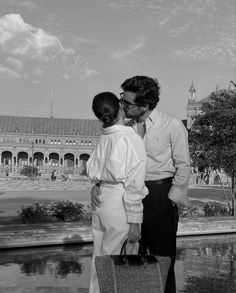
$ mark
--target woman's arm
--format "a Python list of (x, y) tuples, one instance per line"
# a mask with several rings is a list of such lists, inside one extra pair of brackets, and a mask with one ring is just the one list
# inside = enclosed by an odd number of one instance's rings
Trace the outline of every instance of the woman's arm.
[(142, 160), (131, 169), (129, 171), (125, 185), (126, 192), (125, 192), (123, 200), (124, 200), (124, 205), (126, 210), (127, 220), (128, 223), (142, 223), (143, 219), (143, 210), (142, 199), (148, 194), (148, 190), (145, 185), (144, 181), (146, 173), (146, 160)]

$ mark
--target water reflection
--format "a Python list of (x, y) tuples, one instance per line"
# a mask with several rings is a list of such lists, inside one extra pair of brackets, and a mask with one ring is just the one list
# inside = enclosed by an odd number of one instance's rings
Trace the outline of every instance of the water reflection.
[[(65, 247), (57, 248), (43, 248), (39, 249), (23, 250), (18, 251), (13, 252), (9, 251), (2, 256), (0, 261), (0, 265), (5, 265), (11, 263), (13, 263), (20, 266), (21, 273), (28, 275), (40, 275), (48, 273), (55, 277), (60, 277), (65, 278), (69, 273), (77, 274), (81, 274), (83, 270), (83, 266), (81, 262), (81, 252), (83, 252), (83, 257), (86, 257), (85, 250), (81, 250), (76, 247), (70, 247), (70, 250), (63, 248)], [(87, 252), (90, 257), (91, 252), (91, 248)]]
[[(89, 279), (92, 245), (75, 246), (71, 246), (44, 247), (32, 249), (21, 249), (0, 251), (0, 292), (24, 292), (18, 288), (28, 288), (29, 292), (87, 292)], [(177, 244), (178, 248), (177, 251), (176, 272), (178, 293), (236, 293), (236, 235), (222, 236), (217, 235), (208, 237), (190, 237), (178, 238)]]
[(183, 262), (183, 270), (184, 280), (182, 288), (179, 292), (196, 293), (231, 293), (236, 292), (236, 237), (231, 235), (226, 237), (219, 236), (201, 237), (184, 240), (179, 245), (182, 247), (177, 250), (177, 260)]
[[(57, 287), (57, 291), (64, 287), (63, 292), (77, 292), (78, 288), (86, 289), (88, 286), (88, 280), (90, 264), (92, 249), (92, 245), (82, 246), (46, 247), (31, 249), (33, 248), (25, 249), (0, 251), (0, 290), (1, 293), (10, 288), (16, 288), (9, 292), (18, 292), (19, 288), (30, 288), (30, 292), (50, 292), (48, 288)], [(1, 288), (6, 288), (2, 291)]]
[(76, 257), (74, 260), (67, 261), (67, 260), (62, 261), (54, 260), (51, 258), (46, 258), (42, 259), (26, 261), (21, 265), (21, 272), (27, 274), (25, 275), (38, 274), (44, 274), (48, 273), (54, 277), (60, 277), (64, 278), (68, 276), (67, 275), (71, 273), (76, 274), (81, 274), (83, 270), (83, 266), (82, 265)]

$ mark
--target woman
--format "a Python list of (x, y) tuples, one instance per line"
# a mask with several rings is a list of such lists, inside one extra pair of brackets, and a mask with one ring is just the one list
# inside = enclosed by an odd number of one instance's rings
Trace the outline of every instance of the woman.
[(119, 100), (113, 93), (107, 92), (103, 92), (94, 97), (92, 107), (95, 115), (103, 124), (103, 133), (101, 136), (96, 148), (87, 163), (87, 168), (88, 176), (95, 182), (99, 182), (101, 191), (101, 206), (92, 212), (92, 229), (94, 244), (94, 248), (91, 269), (90, 288), (89, 293), (100, 292), (98, 282), (94, 261), (96, 256), (115, 254), (119, 254), (123, 243), (126, 239), (130, 240), (127, 249), (127, 253), (137, 253), (137, 242), (140, 238), (140, 224), (142, 223), (143, 213), (142, 199), (149, 193), (145, 186), (144, 181), (146, 169), (146, 157), (144, 145), (140, 136), (130, 127), (124, 125), (124, 113), (122, 107), (120, 107)]

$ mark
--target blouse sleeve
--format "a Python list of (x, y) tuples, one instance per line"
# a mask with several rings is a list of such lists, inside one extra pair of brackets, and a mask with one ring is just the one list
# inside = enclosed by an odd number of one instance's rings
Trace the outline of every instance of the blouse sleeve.
[(135, 149), (133, 145), (128, 146), (127, 154), (126, 171), (127, 169), (126, 175), (127, 174), (125, 182), (125, 187), (126, 191), (123, 198), (127, 217), (127, 223), (142, 223), (143, 219), (143, 208), (142, 199), (148, 194), (148, 190), (146, 187), (144, 182), (146, 173), (146, 157), (145, 150), (143, 142), (138, 136), (135, 142)]

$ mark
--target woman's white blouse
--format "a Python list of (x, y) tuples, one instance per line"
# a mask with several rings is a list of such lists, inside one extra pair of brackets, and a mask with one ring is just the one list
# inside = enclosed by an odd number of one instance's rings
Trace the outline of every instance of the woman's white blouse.
[(101, 181), (107, 183), (115, 184), (122, 183), (125, 191), (123, 196), (124, 206), (126, 211), (128, 223), (141, 223), (143, 218), (143, 210), (142, 199), (148, 194), (148, 190), (146, 187), (144, 182), (146, 173), (146, 156), (144, 144), (142, 139), (134, 130), (134, 129), (128, 126), (118, 125), (114, 125), (104, 129), (104, 132), (101, 136), (96, 148), (87, 162), (87, 170), (89, 178), (94, 181)]

